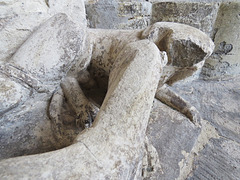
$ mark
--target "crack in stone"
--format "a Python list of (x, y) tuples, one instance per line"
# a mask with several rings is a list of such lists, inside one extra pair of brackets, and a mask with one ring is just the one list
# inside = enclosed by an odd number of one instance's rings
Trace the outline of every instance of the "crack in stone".
[(49, 0), (45, 0), (45, 4), (46, 4), (48, 8), (50, 8), (49, 4)]
[(78, 141), (78, 142), (83, 144), (89, 152), (98, 163), (102, 166), (104, 166), (102, 164), (97, 158), (91, 151), (86, 144), (81, 141)]

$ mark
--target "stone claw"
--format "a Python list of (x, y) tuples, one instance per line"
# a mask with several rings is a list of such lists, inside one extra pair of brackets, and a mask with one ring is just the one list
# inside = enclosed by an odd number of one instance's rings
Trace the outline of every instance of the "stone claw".
[(66, 101), (70, 109), (74, 114), (71, 115), (75, 117), (75, 123), (76, 127), (84, 129), (90, 127), (92, 124), (96, 115), (99, 110), (99, 108), (87, 99), (79, 85), (77, 80), (74, 78), (68, 77), (63, 80), (61, 84), (61, 88), (56, 92), (54, 94), (50, 103), (49, 110), (49, 115), (54, 124), (54, 125), (58, 130), (57, 134), (61, 134), (61, 128), (66, 120), (60, 117), (64, 115), (63, 114), (61, 108), (63, 108), (64, 96), (66, 99)]

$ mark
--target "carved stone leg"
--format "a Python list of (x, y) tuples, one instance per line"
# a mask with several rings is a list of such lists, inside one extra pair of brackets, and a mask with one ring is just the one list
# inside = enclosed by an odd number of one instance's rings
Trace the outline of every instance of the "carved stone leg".
[(87, 128), (89, 128), (92, 124), (95, 118), (97, 113), (100, 109), (96, 106), (90, 101), (87, 98), (84, 94), (78, 83), (78, 81), (74, 78), (68, 77), (63, 80), (61, 84), (61, 88), (55, 92), (51, 100), (49, 107), (49, 116), (53, 123), (53, 130), (55, 131), (56, 135), (61, 136), (63, 135), (64, 127), (63, 129), (64, 124), (69, 124), (72, 118), (64, 119), (63, 109), (64, 109), (63, 105), (64, 101), (68, 106), (70, 110), (65, 107), (65, 111), (69, 111), (67, 112), (74, 117), (75, 117), (75, 124), (77, 127), (81, 127), (82, 129)]
[(51, 119), (51, 128), (56, 139), (58, 143), (55, 148), (62, 148), (72, 144), (74, 140), (79, 133), (79, 132), (83, 130), (83, 128), (77, 128), (76, 125), (76, 114), (68, 104), (61, 88), (59, 88), (53, 95), (50, 102), (48, 110), (48, 114), (50, 119)]
[(94, 104), (90, 102), (84, 94), (78, 83), (78, 81), (74, 78), (69, 77), (67, 78), (66, 78), (62, 81), (61, 86), (63, 90), (65, 96), (71, 108), (73, 109), (77, 116), (76, 123), (77, 127), (81, 127), (83, 128), (87, 127), (87, 128), (91, 126), (98, 110), (98, 109)]
[(191, 121), (196, 125), (200, 123), (201, 117), (199, 113), (196, 108), (189, 103), (188, 102), (173, 91), (172, 92), (171, 87), (166, 84), (162, 85), (164, 86), (158, 87), (155, 97), (159, 100), (165, 104), (166, 104), (172, 108), (180, 112), (187, 117)]
[(0, 166), (0, 170), (2, 179), (27, 179), (33, 177), (36, 179), (122, 179), (136, 179), (141, 171), (141, 161), (143, 157), (143, 151), (146, 127), (147, 127), (149, 116), (160, 76), (160, 72), (162, 72), (162, 62), (158, 48), (152, 43), (146, 40), (128, 44), (121, 52), (117, 58), (116, 62), (120, 64), (114, 68), (110, 75), (110, 82), (108, 92), (92, 127), (87, 129), (80, 134), (73, 145), (56, 151), (36, 155), (14, 158), (1, 161)]

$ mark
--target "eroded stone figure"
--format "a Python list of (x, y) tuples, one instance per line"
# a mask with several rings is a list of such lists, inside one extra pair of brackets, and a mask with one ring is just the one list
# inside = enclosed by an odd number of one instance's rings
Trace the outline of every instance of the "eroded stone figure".
[[(12, 90), (8, 92), (8, 88), (1, 88), (1, 94), (11, 93), (17, 100), (11, 103), (11, 95), (2, 100), (1, 115), (8, 116), (9, 111), (14, 113), (14, 108), (23, 102), (32, 98), (32, 94), (39, 94), (43, 93), (52, 94), (49, 105), (44, 113), (48, 113), (51, 120), (52, 130), (56, 139), (60, 141), (65, 137), (63, 144), (71, 145), (62, 149), (46, 153), (3, 160), (0, 165), (0, 173), (3, 178), (27, 178), (32, 177), (50, 179), (141, 179), (142, 161), (144, 154), (145, 133), (152, 104), (155, 97), (184, 114), (197, 125), (199, 117), (196, 109), (171, 91), (170, 85), (178, 81), (196, 74), (197, 70), (203, 65), (204, 61), (212, 52), (214, 46), (211, 40), (202, 32), (189, 26), (173, 23), (158, 22), (144, 30), (103, 30), (89, 29), (74, 23), (64, 14), (57, 14), (40, 26), (16, 52), (10, 60), (1, 64), (0, 75), (4, 81), (10, 81), (13, 85)], [(80, 133), (86, 126), (87, 128)]]
[[(188, 117), (192, 121), (195, 123), (199, 123), (199, 116), (197, 110), (176, 94), (171, 91), (169, 85), (180, 80), (187, 78), (195, 73), (200, 69), (203, 64), (205, 59), (211, 54), (212, 42), (201, 32), (191, 27), (185, 25), (173, 23), (156, 23), (147, 29), (142, 31), (134, 31), (94, 30), (89, 30), (90, 43), (91, 45), (90, 50), (92, 48), (90, 64), (87, 68), (80, 71), (83, 74), (78, 74), (86, 78), (76, 77), (74, 81), (72, 77), (62, 82), (61, 86), (66, 97), (70, 105), (77, 115), (77, 117), (84, 117), (82, 118), (76, 118), (76, 124), (82, 128), (90, 126), (98, 108), (92, 103), (88, 101), (83, 92), (78, 84), (78, 82), (84, 86), (84, 85), (91, 89), (98, 85), (107, 92), (108, 78), (118, 53), (130, 42), (135, 42), (143, 39), (147, 39), (157, 45), (159, 49), (166, 53), (163, 57), (168, 64), (164, 69), (161, 77), (159, 81), (158, 89), (155, 97), (161, 101), (176, 109)], [(63, 98), (57, 98), (62, 91), (60, 90), (53, 96), (54, 101), (50, 106), (50, 114), (54, 122), (61, 122), (58, 117), (62, 117), (56, 115), (61, 113), (60, 112), (52, 111), (51, 106), (55, 107), (62, 103)], [(72, 97), (72, 94), (82, 94), (78, 100), (76, 95)], [(101, 104), (98, 100), (99, 104), (97, 105), (99, 108)], [(70, 86), (75, 88), (69, 89)], [(85, 106), (85, 108), (80, 108)]]

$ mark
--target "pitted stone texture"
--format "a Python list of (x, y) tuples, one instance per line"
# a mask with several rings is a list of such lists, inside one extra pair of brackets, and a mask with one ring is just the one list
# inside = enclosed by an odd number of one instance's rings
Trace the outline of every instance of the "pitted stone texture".
[[(106, 179), (116, 176), (120, 176), (124, 179), (132, 179), (141, 176), (141, 162), (143, 155), (142, 147), (144, 134), (153, 97), (155, 85), (159, 79), (158, 72), (162, 70), (155, 61), (159, 57), (159, 52), (155, 45), (146, 41), (142, 41), (138, 43), (129, 45), (125, 48), (125, 42), (139, 40), (138, 31), (132, 36), (133, 39), (126, 37), (122, 44), (117, 42), (114, 50), (115, 54), (118, 58), (114, 65), (110, 75), (109, 91), (110, 95), (105, 99), (104, 103), (94, 127), (78, 138), (81, 142), (64, 149), (50, 153), (21, 158), (21, 163), (14, 163), (19, 159), (4, 161), (10, 166), (18, 173), (23, 176), (28, 174), (38, 175), (42, 178), (47, 178), (66, 179), (78, 175), (77, 179), (85, 177), (89, 177)], [(19, 138), (25, 142), (19, 141), (21, 143), (21, 151), (19, 155), (25, 154), (23, 147), (27, 148), (30, 147), (33, 153), (44, 152), (48, 150), (53, 150), (53, 146), (47, 146), (52, 143), (56, 146), (53, 135), (49, 129), (50, 125), (46, 113), (47, 102), (50, 97), (49, 94), (41, 100), (33, 98), (26, 103), (26, 111), (16, 115), (23, 115), (19, 118), (25, 121), (29, 120), (31, 116), (37, 115), (34, 121), (38, 123), (27, 126), (27, 123), (21, 123), (27, 127), (25, 131), (21, 134), (18, 128), (12, 128), (16, 134), (14, 141)], [(36, 138), (34, 142), (41, 142), (38, 144), (27, 145), (33, 141), (27, 142), (29, 137), (20, 138), (26, 134)], [(132, 59), (140, 57), (140, 62), (131, 63), (131, 61), (121, 62), (127, 58)], [(16, 117), (5, 114), (5, 120), (13, 119)], [(46, 82), (48, 74), (46, 76), (36, 76)], [(43, 144), (45, 151), (39, 148), (39, 144)], [(70, 142), (67, 135), (65, 142)], [(62, 78), (55, 77), (56, 82)], [(63, 147), (60, 141), (58, 148)], [(7, 168), (7, 171), (11, 173), (11, 168)], [(138, 82), (146, 82), (147, 83), (142, 85)], [(30, 172), (33, 166), (37, 168)], [(29, 160), (34, 163), (28, 165)], [(142, 88), (147, 90), (144, 92), (141, 91)], [(95, 140), (90, 142), (90, 137)], [(68, 70), (64, 69), (63, 74)], [(23, 169), (16, 169), (21, 166)], [(120, 53), (124, 47), (124, 52)], [(137, 50), (132, 53), (132, 49)], [(160, 57), (164, 57), (163, 52)], [(83, 158), (83, 162), (78, 160)], [(131, 98), (132, 95), (137, 97)], [(68, 155), (71, 160), (67, 159)], [(12, 150), (9, 154), (13, 154)], [(68, 44), (63, 45), (68, 47)], [(117, 51), (116, 47), (120, 48)], [(148, 74), (151, 70), (153, 72)], [(16, 111), (21, 109), (15, 109)]]
[(146, 129), (153, 99), (157, 87), (158, 81), (162, 68), (160, 56), (158, 48), (151, 42), (146, 40), (139, 42), (130, 44), (119, 54), (118, 59), (119, 66), (113, 69), (110, 75), (110, 84), (108, 92), (93, 127), (80, 134), (76, 140), (75, 144), (63, 149), (48, 153), (5, 160), (0, 162), (0, 170), (2, 179), (17, 178), (28, 178), (32, 177), (36, 178), (77, 179), (133, 179), (139, 177), (139, 165), (143, 157), (143, 147)]
[[(139, 36), (141, 35), (141, 31), (139, 30), (134, 31), (130, 30), (103, 30), (99, 29), (95, 30), (91, 29), (88, 32), (92, 46), (92, 50), (91, 63), (90, 68), (92, 68), (91, 72), (95, 78), (100, 79), (105, 76), (109, 76), (109, 72), (110, 73), (117, 56), (128, 43), (131, 42), (139, 41), (140, 40)], [(104, 80), (99, 80), (102, 81)]]
[[(72, 65), (82, 54), (85, 43), (85, 27), (81, 28), (70, 20), (65, 14), (57, 14), (39, 27), (23, 45), (18, 50), (8, 62), (0, 66), (1, 87), (0, 91), (1, 97), (1, 122), (3, 130), (1, 132), (1, 158), (5, 158), (27, 154), (43, 153), (44, 152), (64, 147), (72, 143), (73, 139), (79, 133), (79, 129), (72, 127), (74, 130), (65, 134), (60, 139), (56, 140), (52, 131), (50, 122), (47, 115), (48, 102), (51, 97), (52, 91), (59, 86), (61, 78), (65, 76)], [(86, 60), (82, 60), (82, 64), (87, 64)], [(34, 129), (38, 129), (36, 135)]]
[(154, 179), (152, 180), (157, 179), (155, 180), (159, 179), (161, 173), (162, 175), (163, 173), (163, 171), (160, 163), (160, 159), (157, 151), (153, 145), (152, 145), (148, 139), (147, 135), (146, 137), (145, 148), (145, 151), (142, 164), (141, 176), (140, 178), (144, 179), (142, 180)]
[(86, 2), (86, 10), (89, 28), (116, 29), (141, 29), (146, 27), (150, 24), (150, 20), (152, 4), (148, 2), (144, 1), (126, 1), (114, 0), (108, 1), (110, 0), (92, 1), (90, 0)]
[(38, 27), (42, 23), (54, 15), (60, 13), (66, 13), (67, 15), (72, 21), (80, 26), (86, 27), (86, 21), (84, 5), (83, 1), (75, 0), (70, 1), (66, 0), (57, 1), (53, 0), (36, 0), (32, 1), (20, 0), (16, 1), (12, 0), (10, 1), (0, 1), (0, 64), (4, 61), (8, 61), (9, 59), (15, 52), (28, 38)]
[(47, 13), (48, 8), (43, 0), (29, 1), (20, 0), (18, 1), (5, 1), (2, 5), (0, 1), (0, 64), (3, 61), (8, 61), (8, 60), (28, 37), (29, 37), (32, 32), (36, 30), (39, 25), (50, 17)]
[(65, 14), (58, 14), (49, 19), (49, 20), (39, 27), (39, 29), (32, 34), (29, 38), (18, 50), (14, 55), (9, 62), (22, 69), (46, 84), (54, 84), (59, 83), (59, 81), (67, 72), (75, 61), (77, 56), (82, 53), (85, 39), (85, 28), (80, 28), (70, 21)]
[(206, 79), (210, 78), (211, 79), (219, 79), (225, 76), (235, 76), (240, 74), (240, 43), (239, 38), (240, 34), (239, 30), (240, 24), (240, 17), (239, 13), (240, 9), (240, 2), (230, 2), (228, 3), (223, 3), (221, 4), (214, 28), (215, 33), (214, 36), (214, 41), (216, 46), (212, 56), (208, 58), (202, 72), (202, 76)]
[(93, 73), (99, 77), (108, 75), (111, 69), (116, 56), (127, 43), (136, 41), (140, 39), (147, 39), (155, 43), (161, 51), (166, 51), (168, 56), (168, 66), (164, 68), (164, 75), (160, 81), (164, 83), (175, 73), (177, 75), (172, 77), (171, 83), (185, 78), (191, 76), (196, 72), (196, 75), (194, 78), (198, 77), (198, 72), (195, 71), (200, 70), (204, 62), (204, 61), (212, 52), (214, 48), (214, 44), (208, 36), (199, 30), (195, 28), (185, 25), (177, 23), (161, 22), (163, 23), (156, 23), (141, 31), (139, 30), (132, 31), (128, 30), (90, 30), (88, 35), (91, 37), (91, 41), (93, 45), (92, 55), (91, 66), (95, 68)]
[[(94, 72), (98, 76), (97, 72), (98, 72), (103, 68), (106, 72), (107, 76), (108, 76), (113, 67), (113, 63), (115, 62), (116, 58), (128, 42), (133, 42), (138, 41), (142, 38), (149, 37), (141, 37), (141, 30), (133, 31), (124, 30), (119, 31), (115, 30), (89, 30), (89, 34), (90, 40), (84, 48), (85, 53), (83, 57), (77, 58), (75, 59), (79, 61), (74, 64), (73, 72), (72, 70), (70, 74), (74, 76), (80, 72), (78, 70), (87, 66), (89, 61), (92, 60), (92, 65), (94, 64), (99, 71)], [(67, 124), (62, 135), (59, 139), (61, 139), (56, 144), (52, 143), (53, 149), (57, 147), (63, 147), (72, 143), (72, 140), (77, 136), (75, 135), (82, 130), (74, 126), (74, 119), (71, 117), (65, 119), (63, 118), (72, 112), (68, 111), (64, 111), (64, 116), (59, 119), (64, 119), (63, 122)], [(30, 73), (26, 74), (26, 71), (17, 68), (13, 66), (8, 67), (15, 68), (15, 72), (9, 71), (9, 77), (18, 79), (17, 77), (13, 77), (13, 75), (19, 75), (20, 80), (23, 80), (26, 86), (29, 85), (33, 85), (29, 87), (31, 87), (39, 92), (38, 85), (34, 86), (31, 80), (37, 80), (36, 78), (28, 79), (26, 75), (31, 75)], [(35, 140), (36, 145), (40, 141), (30, 134), (29, 139)], [(162, 57), (164, 60), (164, 65), (166, 62), (166, 54), (162, 53)], [(57, 85), (52, 87), (57, 89), (58, 80), (51, 82)], [(43, 145), (42, 148), (45, 149), (45, 144), (38, 144), (39, 149), (41, 149), (41, 145)], [(106, 82), (100, 85), (104, 86), (107, 90), (107, 80)], [(161, 32), (164, 36), (164, 32), (156, 31), (161, 38)], [(21, 119), (28, 118), (28, 116), (24, 117), (24, 113), (20, 117)], [(39, 111), (33, 111), (37, 113), (31, 116), (38, 116)], [(206, 47), (205, 51), (210, 51), (211, 47)], [(176, 33), (180, 32), (185, 30), (180, 28)], [(36, 53), (36, 49), (33, 49), (32, 54)], [(16, 113), (15, 119), (18, 119), (18, 113)], [(58, 116), (60, 114), (55, 112), (54, 116)], [(200, 45), (204, 50), (205, 45)], [(60, 110), (60, 111), (68, 109), (67, 107)], [(24, 155), (28, 153), (27, 151), (24, 151)], [(51, 95), (52, 94), (48, 94), (49, 100)], [(193, 42), (198, 42), (193, 38)], [(46, 83), (45, 79), (39, 79), (44, 80), (43, 83)], [(43, 111), (43, 115), (48, 112)], [(200, 31), (196, 30), (200, 35)], [(210, 39), (206, 39), (207, 43)], [(41, 91), (47, 93), (49, 91)], [(67, 105), (63, 102), (63, 106)], [(13, 152), (10, 156), (14, 156)], [(189, 38), (187, 36), (182, 38)], [(32, 152), (30, 149), (29, 151), (31, 154)], [(177, 52), (177, 49), (173, 50)], [(45, 119), (41, 120), (45, 122)], [(134, 76), (132, 79), (135, 80)], [(150, 33), (152, 31), (147, 31)], [(156, 38), (158, 36), (153, 36)], [(40, 152), (45, 152), (44, 150)], [(30, 83), (27, 82), (30, 80)], [(24, 80), (26, 78), (27, 81)], [(25, 77), (22, 79), (20, 78)], [(35, 125), (38, 126), (38, 124)]]
[(194, 27), (201, 30), (210, 36), (212, 35), (213, 28), (218, 11), (219, 4), (217, 3), (200, 3), (196, 2), (190, 3), (192, 2), (157, 2), (153, 4), (152, 12), (152, 16), (151, 23), (167, 21), (165, 22), (176, 22), (186, 24)]
[(55, 139), (53, 134), (51, 130), (51, 125), (46, 113), (46, 108), (48, 104), (49, 95), (43, 94), (35, 94), (30, 96), (32, 97), (28, 101), (19, 103), (18, 107), (15, 108), (1, 116), (0, 127), (0, 159), (2, 159), (30, 154), (42, 153), (46, 152), (60, 148), (57, 144), (59, 143)]

